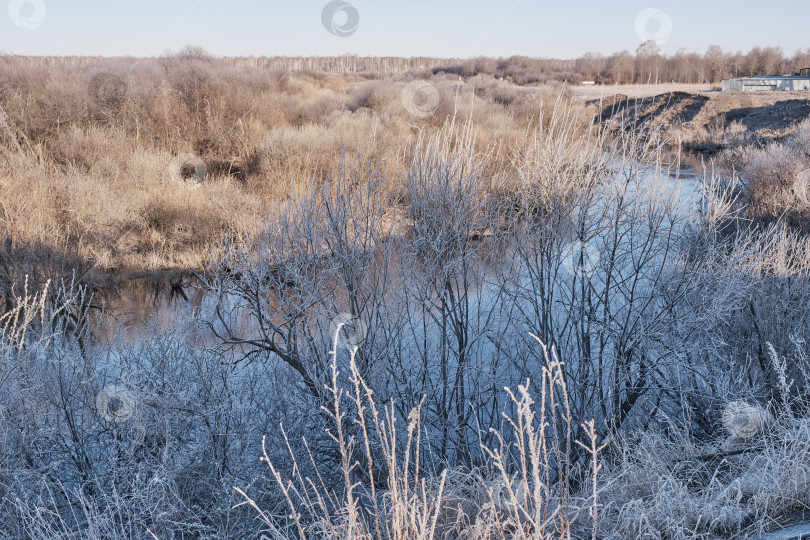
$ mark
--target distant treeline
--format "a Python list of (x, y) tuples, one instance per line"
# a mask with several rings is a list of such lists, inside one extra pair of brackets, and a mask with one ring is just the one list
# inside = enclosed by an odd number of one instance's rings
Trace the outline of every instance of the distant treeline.
[(788, 75), (796, 73), (802, 68), (810, 67), (810, 48), (787, 57), (780, 47), (756, 47), (747, 53), (723, 51), (720, 46), (712, 46), (703, 54), (681, 51), (671, 55), (663, 55), (655, 42), (647, 42), (638, 47), (635, 53), (624, 51), (607, 56), (600, 53), (588, 53), (575, 60), (541, 59), (514, 57), (503, 59), (478, 58), (466, 60), (432, 70), (441, 69), (467, 77), (482, 73), (491, 74), (517, 84), (534, 84), (547, 83), (554, 80), (575, 83), (586, 81), (609, 84), (638, 84), (671, 82), (682, 83), (719, 83), (722, 79), (760, 75)]
[[(490, 75), (521, 85), (545, 84), (553, 81), (567, 81), (574, 84), (589, 81), (607, 84), (688, 83), (717, 83), (726, 78), (766, 75), (790, 75), (810, 66), (810, 49), (801, 50), (788, 57), (780, 47), (756, 47), (747, 52), (728, 52), (716, 45), (712, 46), (703, 54), (682, 50), (670, 55), (662, 54), (655, 42), (650, 41), (639, 46), (634, 53), (625, 50), (614, 54), (588, 53), (577, 59), (534, 58), (523, 56), (513, 56), (506, 58), (490, 58), (454, 59), (426, 57), (363, 57), (352, 55), (325, 57), (235, 57), (218, 59), (199, 47), (189, 46), (176, 53), (166, 53), (172, 57), (191, 57), (212, 62), (221, 62), (231, 67), (257, 67), (275, 71), (311, 71), (333, 73), (356, 73), (397, 74), (412, 72), (417, 76), (426, 77), (432, 74), (448, 73), (467, 78), (480, 74)], [(86, 66), (95, 62), (103, 64), (109, 60), (98, 57), (38, 57), (29, 60), (41, 66)]]

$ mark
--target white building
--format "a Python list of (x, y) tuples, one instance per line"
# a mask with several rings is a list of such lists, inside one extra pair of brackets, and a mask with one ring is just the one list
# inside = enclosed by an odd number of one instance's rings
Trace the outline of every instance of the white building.
[(730, 79), (722, 81), (722, 91), (810, 91), (810, 76), (805, 76), (761, 76), (745, 78)]

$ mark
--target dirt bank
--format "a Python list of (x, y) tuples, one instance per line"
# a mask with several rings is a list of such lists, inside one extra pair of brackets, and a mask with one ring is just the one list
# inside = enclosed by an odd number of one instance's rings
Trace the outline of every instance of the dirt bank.
[(636, 116), (640, 122), (651, 122), (661, 128), (673, 146), (679, 145), (686, 152), (713, 155), (724, 148), (740, 144), (744, 141), (766, 144), (783, 138), (793, 133), (799, 124), (810, 117), (810, 94), (803, 92), (733, 93), (712, 91), (708, 92), (672, 92), (645, 98), (633, 98), (620, 94), (605, 99), (588, 101), (589, 105), (594, 107), (596, 120), (602, 122), (629, 116)]

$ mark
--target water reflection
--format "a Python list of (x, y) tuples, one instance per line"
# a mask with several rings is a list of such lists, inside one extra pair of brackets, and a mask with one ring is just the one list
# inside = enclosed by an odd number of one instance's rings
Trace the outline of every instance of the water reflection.
[[(94, 293), (94, 304), (103, 307), (103, 315), (96, 315), (97, 338), (103, 343), (113, 338), (130, 344), (140, 338), (144, 329), (148, 326), (158, 332), (176, 327), (178, 322), (188, 320), (202, 313), (207, 304), (210, 310), (211, 301), (191, 273), (175, 273), (169, 274), (152, 274), (131, 276), (122, 280), (119, 284), (98, 289)], [(105, 317), (104, 322), (98, 317)]]
[[(180, 323), (190, 328), (189, 323), (195, 319), (211, 319), (219, 299), (204, 287), (192, 272), (173, 271), (165, 273), (150, 273), (129, 276), (115, 285), (99, 289), (94, 293), (94, 305), (103, 306), (103, 321), (96, 313), (97, 330), (96, 335), (101, 342), (110, 343), (114, 341), (131, 344), (141, 338), (145, 328), (158, 333), (177, 328)], [(668, 172), (670, 180), (670, 186), (677, 194), (681, 211), (692, 212), (699, 198), (701, 181), (705, 174), (691, 169), (679, 169), (671, 168)], [(230, 314), (242, 319), (239, 324), (246, 329), (251, 324), (247, 312)], [(666, 175), (667, 171), (656, 170), (652, 167), (647, 170), (642, 174), (650, 176)], [(196, 335), (206, 341), (214, 341), (210, 330), (203, 330)], [(231, 302), (225, 299), (226, 304), (237, 305), (236, 298)]]

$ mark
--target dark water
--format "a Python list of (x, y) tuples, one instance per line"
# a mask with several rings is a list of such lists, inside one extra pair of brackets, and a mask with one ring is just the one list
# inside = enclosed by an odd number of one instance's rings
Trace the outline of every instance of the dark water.
[(213, 309), (213, 301), (192, 275), (188, 273), (183, 275), (181, 281), (174, 283), (168, 280), (166, 275), (157, 274), (125, 278), (117, 285), (100, 288), (94, 292), (93, 304), (103, 308), (103, 313), (97, 310), (95, 320), (97, 337), (102, 341), (113, 339), (131, 342), (138, 340), (146, 329), (150, 332), (159, 332), (177, 327), (178, 323), (191, 321), (195, 317)]

